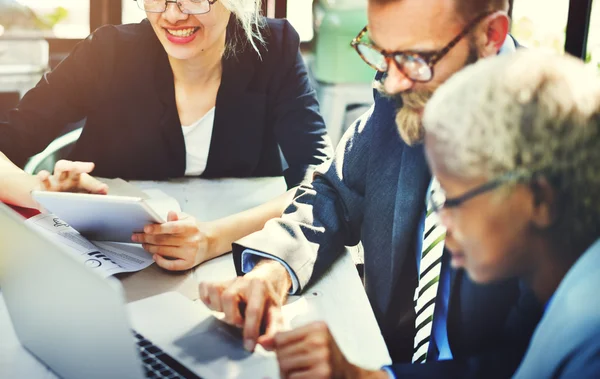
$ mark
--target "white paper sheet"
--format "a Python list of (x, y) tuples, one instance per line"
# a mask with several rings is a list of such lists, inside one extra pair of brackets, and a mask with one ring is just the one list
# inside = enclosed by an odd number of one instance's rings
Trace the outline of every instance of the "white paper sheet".
[(110, 242), (90, 242), (78, 232), (55, 215), (51, 214), (40, 214), (31, 218), (26, 221), (36, 229), (43, 233), (49, 238), (64, 246), (69, 252), (80, 259), (89, 267), (96, 270), (105, 277), (119, 273), (138, 271), (150, 266), (153, 262), (151, 255), (142, 249), (141, 245), (135, 244), (129, 244)]

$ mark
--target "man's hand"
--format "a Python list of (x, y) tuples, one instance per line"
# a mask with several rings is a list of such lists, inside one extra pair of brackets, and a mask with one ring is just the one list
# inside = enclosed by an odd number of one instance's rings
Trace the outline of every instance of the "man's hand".
[(201, 283), (199, 288), (202, 301), (212, 310), (225, 313), (224, 321), (232, 325), (243, 328), (244, 348), (249, 351), (254, 351), (257, 342), (269, 350), (274, 334), (283, 326), (281, 309), (291, 285), (291, 279), (286, 269), (277, 261), (266, 259), (259, 262), (251, 272), (245, 275), (229, 281), (220, 283)]
[(132, 242), (142, 243), (143, 248), (153, 255), (155, 262), (161, 267), (168, 270), (187, 270), (213, 257), (210, 251), (211, 239), (205, 227), (193, 217), (183, 213), (178, 213), (171, 211), (168, 215), (167, 222), (160, 224), (145, 225), (144, 229), (144, 233), (135, 233), (132, 237)]
[(315, 322), (291, 331), (276, 334), (274, 338), (274, 344), (282, 378), (307, 379), (346, 378), (374, 378), (388, 379), (388, 374), (383, 371), (371, 371), (360, 368), (348, 362), (337, 345), (327, 326), (324, 322)]
[(78, 192), (98, 194), (108, 194), (108, 186), (88, 174), (94, 169), (94, 163), (88, 162), (76, 162), (64, 160), (60, 160), (55, 164), (54, 173), (52, 174), (45, 170), (41, 171), (37, 174), (39, 185), (37, 189), (46, 191), (65, 192)]

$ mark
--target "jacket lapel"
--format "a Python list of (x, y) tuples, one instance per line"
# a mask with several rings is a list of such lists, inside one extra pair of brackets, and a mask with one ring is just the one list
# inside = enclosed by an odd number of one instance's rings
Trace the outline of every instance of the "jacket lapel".
[(218, 173), (222, 176), (250, 176), (259, 160), (250, 158), (259, 157), (262, 149), (262, 139), (266, 110), (266, 98), (264, 94), (254, 93), (248, 88), (255, 71), (254, 65), (256, 60), (253, 56), (254, 52), (247, 49), (234, 57), (228, 57), (223, 60), (223, 74), (216, 101), (215, 118), (206, 170), (202, 176), (207, 177), (213, 177)]
[(154, 74), (156, 94), (159, 100), (159, 109), (157, 111), (161, 131), (168, 156), (169, 164), (169, 177), (179, 177), (184, 176), (186, 165), (186, 155), (185, 144), (175, 98), (174, 80), (172, 71), (167, 54), (161, 46), (157, 50), (155, 76)]
[[(255, 65), (261, 61), (256, 58), (256, 53), (249, 44), (245, 44), (235, 55), (229, 55), (223, 59), (223, 69), (221, 83), (217, 94), (214, 124), (206, 170), (202, 176), (208, 178), (217, 176), (237, 176), (241, 177), (251, 175), (258, 163), (258, 158), (262, 149), (263, 133), (266, 111), (266, 96), (261, 93), (252, 92), (250, 88), (256, 69)], [(236, 40), (241, 41), (245, 40), (244, 31), (238, 26), (232, 14), (227, 31), (228, 39), (237, 33)]]
[[(425, 193), (430, 180), (430, 174), (425, 159), (423, 145), (412, 147), (405, 146), (402, 153), (400, 172), (398, 177), (396, 198), (394, 212), (394, 222), (392, 236), (392, 273), (400, 273), (405, 262), (410, 254), (416, 255), (415, 245), (416, 231), (421, 214), (425, 211)], [(392, 300), (393, 294), (388, 294), (388, 302)], [(408, 259), (409, 262), (414, 262), (414, 259)], [(398, 278), (393, 278), (395, 283)], [(391, 288), (396, 288), (395, 284)]]

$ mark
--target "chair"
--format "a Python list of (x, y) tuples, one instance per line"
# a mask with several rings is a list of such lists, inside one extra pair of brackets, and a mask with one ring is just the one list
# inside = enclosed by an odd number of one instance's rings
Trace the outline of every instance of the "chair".
[(36, 174), (42, 170), (46, 170), (53, 173), (55, 163), (59, 160), (67, 156), (74, 144), (80, 136), (82, 132), (82, 126), (59, 137), (49, 144), (45, 150), (37, 154), (29, 159), (24, 168), (24, 171), (30, 174)]
[(315, 51), (311, 66), (311, 73), (317, 84), (317, 95), (319, 99), (321, 111), (331, 139), (334, 144), (338, 143), (347, 126), (344, 121), (347, 111), (358, 106), (369, 106), (373, 103), (372, 90), (372, 81), (375, 75), (375, 71), (363, 62), (350, 45), (350, 42), (367, 23), (366, 10), (366, 2), (362, 0), (319, 0), (314, 7), (315, 33)]

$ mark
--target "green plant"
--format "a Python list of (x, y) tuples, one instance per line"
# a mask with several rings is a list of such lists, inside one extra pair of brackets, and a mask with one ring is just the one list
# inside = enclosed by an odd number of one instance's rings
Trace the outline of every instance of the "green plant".
[(0, 0), (0, 23), (6, 31), (13, 29), (30, 30), (51, 30), (54, 26), (68, 17), (69, 11), (63, 7), (56, 7), (51, 13), (42, 15), (35, 12), (30, 8), (21, 4), (14, 0)]
[(35, 24), (38, 28), (43, 29), (51, 29), (57, 24), (68, 17), (68, 13), (69, 13), (67, 9), (63, 7), (57, 7), (52, 13), (45, 15), (41, 16), (36, 14)]

